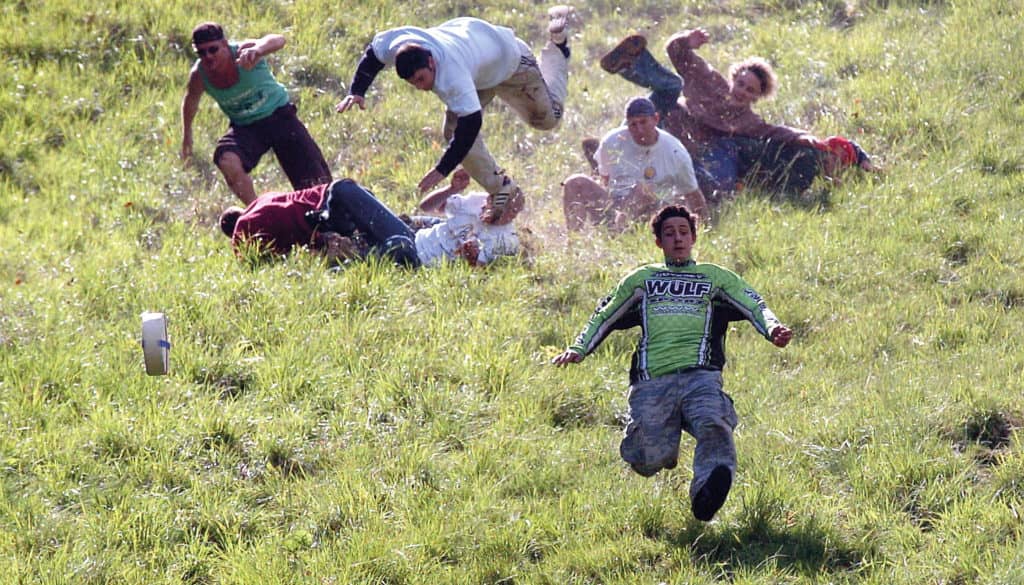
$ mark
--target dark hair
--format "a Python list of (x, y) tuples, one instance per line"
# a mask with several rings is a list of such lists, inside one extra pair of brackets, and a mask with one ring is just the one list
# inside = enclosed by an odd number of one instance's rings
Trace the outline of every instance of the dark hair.
[(241, 207), (235, 206), (231, 206), (224, 210), (220, 216), (219, 222), (221, 231), (228, 237), (232, 237), (238, 220), (244, 211)]
[(433, 54), (426, 48), (417, 44), (407, 44), (398, 51), (395, 58), (395, 66), (397, 75), (404, 80), (408, 80), (420, 69), (429, 67), (429, 59)]
[(661, 230), (664, 223), (667, 219), (674, 217), (681, 217), (685, 218), (695, 239), (697, 234), (696, 227), (696, 215), (692, 213), (685, 207), (681, 205), (668, 205), (659, 210), (651, 219), (650, 224), (656, 238), (661, 239)]
[(657, 109), (655, 105), (650, 99), (643, 97), (637, 97), (630, 100), (627, 104), (625, 110), (625, 118), (629, 118), (641, 116), (653, 116), (657, 114)]
[(759, 80), (761, 84), (761, 98), (771, 98), (776, 91), (777, 79), (772, 66), (769, 62), (760, 57), (751, 57), (734, 64), (730, 68), (730, 79), (734, 79), (737, 75), (746, 70), (754, 74)]
[(192, 32), (192, 41), (193, 45), (198, 45), (209, 42), (223, 40), (225, 37), (223, 29), (219, 24), (212, 22), (207, 22), (196, 26)]

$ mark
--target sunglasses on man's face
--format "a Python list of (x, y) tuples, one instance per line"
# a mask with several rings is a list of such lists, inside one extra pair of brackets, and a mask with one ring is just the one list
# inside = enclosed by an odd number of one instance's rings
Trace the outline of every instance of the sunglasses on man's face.
[(196, 48), (196, 53), (199, 58), (203, 57), (207, 55), (212, 55), (216, 54), (219, 49), (219, 45), (215, 45), (210, 47), (202, 48)]

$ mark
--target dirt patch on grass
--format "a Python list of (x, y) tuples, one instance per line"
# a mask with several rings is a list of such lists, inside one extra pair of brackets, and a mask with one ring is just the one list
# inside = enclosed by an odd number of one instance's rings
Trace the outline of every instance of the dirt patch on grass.
[(947, 427), (945, 434), (952, 441), (956, 450), (963, 453), (975, 447), (974, 457), (981, 465), (997, 465), (1000, 455), (1011, 447), (1014, 433), (1024, 425), (1024, 418), (1020, 413), (1008, 412), (998, 409), (985, 409), (969, 413), (959, 421)]

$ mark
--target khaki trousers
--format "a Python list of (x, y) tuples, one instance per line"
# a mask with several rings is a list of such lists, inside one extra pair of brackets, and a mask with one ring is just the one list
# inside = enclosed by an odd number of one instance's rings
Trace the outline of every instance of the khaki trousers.
[[(568, 60), (556, 46), (549, 41), (542, 50), (539, 64), (526, 44), (520, 40), (521, 57), (518, 69), (510, 78), (495, 87), (478, 91), (481, 108), (485, 109), (496, 96), (515, 111), (530, 126), (539, 130), (550, 130), (558, 126), (561, 120), (568, 87)], [(472, 178), (491, 194), (499, 193), (504, 185), (508, 193), (511, 183), (506, 182), (505, 171), (499, 167), (484, 143), (484, 134), (482, 130), (462, 163)], [(443, 131), (446, 140), (452, 140), (458, 116), (446, 110)]]

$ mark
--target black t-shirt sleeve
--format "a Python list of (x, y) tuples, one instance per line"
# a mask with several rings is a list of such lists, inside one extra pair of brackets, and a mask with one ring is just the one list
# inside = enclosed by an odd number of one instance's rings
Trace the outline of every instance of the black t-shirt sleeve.
[(384, 68), (385, 64), (378, 59), (374, 53), (371, 46), (367, 45), (366, 51), (363, 56), (358, 65), (351, 84), (349, 94), (363, 97), (378, 73)]
[(447, 176), (459, 165), (468, 153), (479, 134), (482, 126), (482, 109), (472, 113), (458, 118), (452, 139), (435, 168), (440, 174)]

